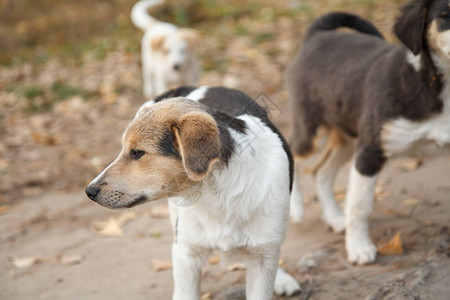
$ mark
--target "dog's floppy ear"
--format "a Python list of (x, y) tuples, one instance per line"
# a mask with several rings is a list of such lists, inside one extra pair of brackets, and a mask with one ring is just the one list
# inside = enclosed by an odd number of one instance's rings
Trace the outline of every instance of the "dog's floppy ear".
[(151, 46), (153, 50), (158, 50), (162, 48), (165, 38), (165, 36), (158, 36), (160, 37), (156, 37), (151, 40)]
[(199, 39), (200, 36), (197, 30), (186, 28), (182, 28), (180, 29), (179, 29), (178, 33), (181, 38), (188, 42), (189, 46), (192, 48)]
[(413, 0), (402, 7), (400, 16), (398, 17), (394, 26), (394, 31), (399, 40), (414, 53), (414, 55), (419, 54), (422, 48), (423, 38), (423, 34), (425, 29), (425, 25), (427, 13), (427, 7), (430, 0)]
[(188, 176), (191, 180), (198, 181), (204, 179), (211, 169), (214, 164), (219, 161), (220, 149), (219, 132), (216, 121), (208, 114), (201, 112), (190, 112), (181, 117), (177, 123), (171, 127), (174, 134), (176, 145), (181, 155), (184, 167)]

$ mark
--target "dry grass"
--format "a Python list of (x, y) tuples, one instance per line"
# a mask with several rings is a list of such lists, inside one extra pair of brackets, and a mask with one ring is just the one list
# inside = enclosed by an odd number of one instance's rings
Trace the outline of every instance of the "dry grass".
[[(131, 0), (5, 0), (0, 3), (0, 45), (0, 65), (17, 65), (25, 62), (42, 63), (53, 57), (58, 56), (69, 62), (81, 63), (86, 53), (93, 53), (95, 58), (102, 59), (111, 51), (121, 48), (133, 53), (137, 52), (140, 32), (134, 28), (129, 19), (129, 12), (135, 1)], [(284, 17), (291, 18), (300, 32), (315, 16), (331, 10), (348, 10), (359, 13), (380, 25), (389, 21), (393, 11), (403, 0), (304, 0), (285, 1), (265, 0), (261, 1), (241, 0), (201, 0), (193, 1), (169, 0), (163, 6), (153, 9), (152, 14), (159, 19), (171, 22), (181, 26), (197, 28), (206, 35), (214, 37), (223, 42), (212, 43), (213, 50), (220, 50), (225, 46), (224, 39), (239, 35), (253, 36), (257, 44), (274, 38), (275, 31), (268, 29), (255, 33), (253, 28), (248, 28), (248, 22), (260, 22), (262, 27)], [(209, 68), (222, 67), (220, 60), (209, 65)]]

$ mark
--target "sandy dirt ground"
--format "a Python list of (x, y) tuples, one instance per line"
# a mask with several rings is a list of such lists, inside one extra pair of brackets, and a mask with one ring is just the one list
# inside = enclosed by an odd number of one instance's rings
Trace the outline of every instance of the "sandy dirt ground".
[[(170, 261), (172, 234), (164, 202), (145, 204), (128, 211), (113, 211), (102, 208), (90, 201), (81, 192), (70, 194), (50, 194), (22, 201), (12, 206), (0, 216), (0, 270), (0, 299), (170, 299), (172, 288), (172, 270), (154, 271), (155, 263)], [(404, 171), (411, 161), (404, 159), (391, 161), (382, 174), (377, 192), (378, 196), (371, 220), (371, 235), (377, 245), (384, 244), (400, 231), (405, 254), (390, 256), (379, 256), (374, 264), (363, 266), (352, 266), (345, 259), (344, 236), (331, 233), (320, 220), (320, 207), (315, 198), (310, 176), (304, 175), (300, 183), (305, 194), (306, 214), (302, 224), (291, 224), (285, 243), (282, 248), (282, 267), (297, 278), (304, 291), (291, 299), (448, 299), (450, 271), (449, 202), (450, 185), (449, 180), (450, 157), (443, 157), (424, 161), (416, 171)], [(240, 299), (244, 280), (244, 270), (231, 271), (213, 258), (204, 268), (202, 286), (205, 299)], [(119, 231), (112, 225), (108, 233), (122, 236), (107, 236), (108, 232), (99, 233), (98, 221), (118, 220)], [(340, 186), (345, 187), (345, 176), (341, 176)], [(14, 264), (24, 263), (28, 267), (18, 268)], [(336, 194), (343, 193), (344, 188), (338, 189)], [(26, 258), (36, 260), (27, 263)]]
[[(170, 254), (172, 235), (165, 202), (149, 203), (129, 210), (113, 211), (100, 207), (84, 196), (83, 188), (119, 153), (121, 133), (143, 101), (139, 53), (119, 44), (117, 49), (99, 56), (89, 51), (73, 64), (53, 56), (39, 64), (28, 62), (0, 69), (0, 300), (49, 299), (89, 300), (118, 299), (170, 299), (172, 291), (172, 273), (170, 267)], [(427, 299), (431, 300), (450, 299), (450, 156), (417, 161), (405, 158), (390, 161), (381, 173), (370, 229), (372, 238), (376, 245), (382, 247), (398, 234), (404, 248), (392, 247), (399, 255), (379, 255), (375, 263), (365, 266), (353, 266), (346, 261), (343, 235), (333, 234), (320, 219), (321, 210), (316, 197), (313, 180), (306, 165), (300, 181), (306, 207), (303, 223), (291, 224), (282, 251), (281, 266), (301, 283), (302, 293), (291, 299)], [(204, 68), (200, 84), (232, 86), (264, 101), (266, 95), (274, 122), (288, 138), (290, 128), (287, 106), (287, 97), (283, 84), (283, 72), (299, 47), (307, 26), (314, 17), (330, 10), (347, 10), (365, 16), (374, 22), (390, 41), (394, 41), (391, 29), (397, 8), (403, 0), (387, 1), (325, 0), (272, 1), (263, 9), (254, 9), (244, 1), (242, 6), (250, 10), (235, 18), (225, 17), (203, 24), (202, 40), (197, 49)], [(203, 299), (226, 300), (243, 299), (244, 271), (238, 266), (221, 265), (217, 257), (212, 257), (204, 269), (202, 284)], [(42, 37), (52, 37), (55, 27), (51, 22), (44, 26), (52, 15), (46, 13), (46, 18), (26, 20), (19, 29), (42, 30)], [(349, 167), (342, 171), (337, 184), (336, 197), (343, 200)], [(58, 22), (77, 18), (65, 18), (63, 13), (78, 11), (61, 7), (53, 12)], [(130, 42), (136, 47), (141, 34), (129, 24), (129, 30), (137, 35)], [(128, 11), (124, 9), (119, 19), (129, 23)]]

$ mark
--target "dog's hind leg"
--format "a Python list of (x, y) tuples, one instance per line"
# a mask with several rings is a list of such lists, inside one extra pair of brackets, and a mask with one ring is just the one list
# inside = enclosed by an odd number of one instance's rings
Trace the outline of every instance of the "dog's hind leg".
[(323, 156), (314, 171), (316, 182), (316, 187), (319, 200), (322, 206), (323, 212), (322, 218), (332, 229), (336, 233), (340, 233), (344, 231), (345, 227), (345, 220), (344, 215), (336, 202), (334, 192), (334, 185), (336, 177), (341, 167), (351, 158), (354, 147), (352, 142), (349, 138), (345, 137), (336, 130), (332, 130), (328, 139)]

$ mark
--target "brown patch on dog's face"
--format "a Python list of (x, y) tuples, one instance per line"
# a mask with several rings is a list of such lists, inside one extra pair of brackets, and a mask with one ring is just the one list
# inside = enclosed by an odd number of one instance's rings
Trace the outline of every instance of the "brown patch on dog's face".
[(101, 205), (113, 208), (130, 207), (145, 202), (173, 196), (179, 196), (197, 186), (200, 181), (205, 178), (215, 163), (219, 160), (220, 147), (218, 127), (213, 118), (205, 112), (200, 104), (180, 97), (159, 102), (140, 111), (126, 129), (122, 139), (122, 150), (114, 162), (97, 178), (89, 185), (100, 189), (99, 195), (94, 200)]
[(450, 30), (440, 31), (438, 27), (438, 23), (435, 19), (430, 25), (428, 31), (427, 40), (428, 38), (428, 43), (430, 50), (434, 51), (439, 57), (443, 59), (448, 63), (450, 63)]
[(161, 50), (164, 44), (165, 40), (165, 36), (158, 36), (160, 37), (153, 38), (150, 43), (151, 43), (151, 45), (152, 49), (156, 51), (157, 50)]

